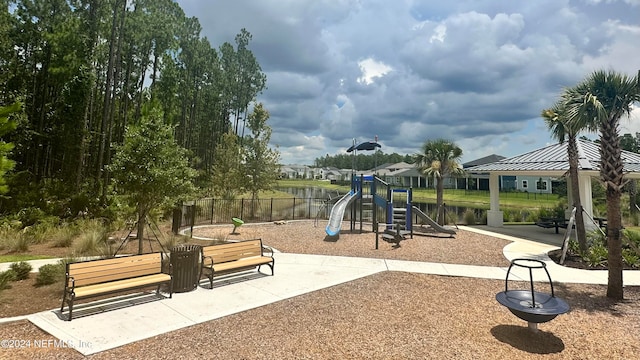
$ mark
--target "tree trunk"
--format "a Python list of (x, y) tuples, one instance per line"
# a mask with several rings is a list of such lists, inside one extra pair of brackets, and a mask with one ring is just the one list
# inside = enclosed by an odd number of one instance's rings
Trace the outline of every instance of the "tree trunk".
[(608, 278), (607, 297), (620, 300), (623, 299), (623, 281), (622, 258), (621, 230), (622, 226), (621, 211), (621, 196), (624, 177), (620, 143), (618, 133), (618, 128), (619, 124), (614, 114), (610, 114), (610, 118), (600, 124), (601, 149), (600, 147), (601, 164), (600, 173), (606, 187), (607, 209), (607, 237), (608, 259)]
[(621, 229), (620, 192), (613, 189), (608, 189), (606, 194), (607, 202), (607, 237), (608, 259), (608, 278), (607, 297), (620, 300), (623, 299), (623, 275), (622, 252)]
[(138, 218), (137, 227), (138, 249), (138, 254), (142, 254), (143, 252), (144, 229), (146, 224), (146, 212), (144, 208), (139, 205), (138, 208)]
[(581, 203), (578, 174), (578, 156), (577, 145), (575, 137), (569, 139), (568, 145), (569, 161), (570, 169), (571, 193), (573, 200), (573, 206), (576, 208), (575, 219), (577, 238), (580, 250), (586, 253), (587, 249), (586, 234), (583, 211)]

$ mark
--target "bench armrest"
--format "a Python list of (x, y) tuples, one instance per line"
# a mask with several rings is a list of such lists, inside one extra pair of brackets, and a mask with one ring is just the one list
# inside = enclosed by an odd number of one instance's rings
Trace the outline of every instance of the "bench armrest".
[(70, 292), (73, 292), (75, 288), (75, 280), (73, 276), (69, 276), (68, 272), (66, 275), (65, 286), (65, 291), (67, 291), (67, 289), (70, 289)]
[[(213, 268), (214, 263), (213, 258), (212, 256), (202, 256), (202, 267)], [(206, 265), (205, 263), (205, 259), (209, 259), (210, 261), (210, 265)]]
[(274, 252), (272, 248), (271, 247), (262, 245), (262, 251), (264, 256), (266, 252), (270, 254), (265, 256), (268, 256), (273, 257)]

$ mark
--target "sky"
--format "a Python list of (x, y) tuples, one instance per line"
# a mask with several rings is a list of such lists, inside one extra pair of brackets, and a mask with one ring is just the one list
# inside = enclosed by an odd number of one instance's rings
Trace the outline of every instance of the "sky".
[[(614, 70), (634, 77), (640, 68), (640, 0), (547, 0), (525, 1), (501, 0), (242, 0), (226, 1), (204, 0), (177, 0), (187, 15), (198, 17), (203, 33), (215, 48), (226, 42), (234, 43), (234, 37), (244, 27), (254, 36), (249, 45), (267, 77), (267, 89), (256, 98), (270, 112), (271, 143), (278, 146), (282, 164), (313, 164), (315, 158), (344, 153), (352, 144), (377, 139), (385, 153), (416, 154), (426, 140), (442, 138), (455, 142), (463, 151), (462, 163), (493, 154), (511, 157), (554, 143), (540, 116), (542, 110), (552, 106), (564, 88), (575, 85), (595, 70)], [(630, 119), (621, 119), (621, 134), (640, 132), (640, 108), (634, 108)], [(583, 134), (595, 139), (598, 134)]]

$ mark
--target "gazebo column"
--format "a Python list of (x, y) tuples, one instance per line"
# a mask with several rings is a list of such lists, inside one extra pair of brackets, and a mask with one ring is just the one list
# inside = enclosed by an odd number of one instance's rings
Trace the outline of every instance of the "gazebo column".
[[(580, 193), (581, 201), (582, 206), (586, 214), (593, 218), (593, 199), (591, 183), (591, 177), (587, 175), (580, 174), (578, 178), (579, 182)], [(585, 216), (584, 219), (585, 223), (585, 227), (587, 231), (594, 230), (597, 226)]]
[(499, 175), (495, 173), (490, 173), (489, 179), (490, 201), (490, 209), (487, 213), (487, 225), (493, 227), (503, 227), (503, 213), (499, 207)]
[[(578, 177), (578, 181), (580, 197), (580, 201), (585, 213), (590, 217), (584, 216), (585, 227), (587, 231), (596, 229), (596, 225), (591, 221), (590, 221), (589, 217), (593, 218), (593, 206), (591, 182), (591, 176), (582, 174), (580, 173)], [(568, 209), (566, 209), (565, 214), (567, 219), (569, 218), (572, 210), (574, 201), (572, 197), (571, 181), (567, 181)]]

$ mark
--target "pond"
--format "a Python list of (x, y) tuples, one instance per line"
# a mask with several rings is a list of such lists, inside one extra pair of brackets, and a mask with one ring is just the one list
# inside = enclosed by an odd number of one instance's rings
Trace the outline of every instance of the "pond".
[[(277, 190), (291, 194), (300, 199), (335, 199), (344, 195), (344, 193), (340, 194), (335, 190), (330, 190), (318, 187), (303, 188), (287, 187), (279, 187)], [(475, 215), (476, 221), (485, 221), (486, 217), (486, 209), (480, 208), (476, 208), (465, 206), (454, 206), (446, 205), (446, 215), (448, 222), (457, 222), (461, 219), (464, 219), (464, 214), (471, 210)], [(413, 205), (430, 216), (435, 216), (436, 212), (436, 203), (416, 202), (414, 200)], [(404, 205), (396, 201), (394, 206), (399, 207)]]

